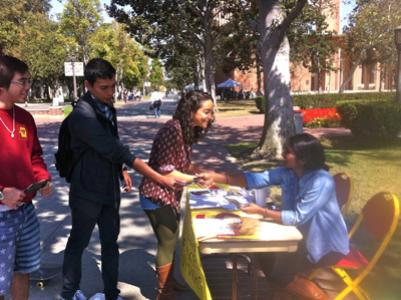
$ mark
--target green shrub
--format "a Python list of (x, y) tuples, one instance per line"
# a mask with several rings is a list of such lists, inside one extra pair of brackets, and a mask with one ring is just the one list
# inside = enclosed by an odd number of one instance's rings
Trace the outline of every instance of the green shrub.
[(333, 128), (340, 127), (341, 124), (339, 120), (333, 120), (325, 118), (315, 118), (314, 120), (308, 123), (304, 123), (304, 126), (310, 128)]
[(364, 93), (346, 93), (338, 94), (340, 93), (318, 94), (313, 94), (293, 95), (294, 105), (298, 106), (302, 108), (317, 108), (334, 107), (338, 104), (344, 102), (357, 101), (361, 100), (368, 101), (378, 101), (376, 100), (386, 101), (395, 100), (395, 92), (366, 92)]
[(42, 98), (29, 98), (28, 101), (28, 103), (51, 103), (52, 101), (52, 99)]
[(265, 98), (261, 96), (254, 98), (255, 104), (256, 106), (259, 111), (259, 112), (264, 113), (265, 111)]
[(337, 106), (337, 110), (341, 117), (341, 124), (345, 127), (351, 129), (353, 135), (357, 138), (365, 140), (369, 139), (390, 140), (396, 137), (401, 131), (401, 104), (394, 102), (373, 101), (371, 102), (364, 102), (342, 103)]
[[(372, 101), (391, 101), (395, 99), (395, 92), (366, 92), (364, 93), (346, 93), (338, 94), (340, 93), (318, 94), (312, 94), (292, 95), (293, 99), (294, 106), (298, 106), (303, 109), (310, 108), (322, 108), (335, 107), (340, 104), (344, 103), (348, 103), (354, 101), (359, 101), (363, 100), (367, 102)], [(257, 108), (260, 112), (264, 113), (265, 109), (264, 101), (264, 97), (258, 97), (254, 99)]]
[(69, 115), (72, 111), (73, 107), (70, 105), (68, 105), (64, 107), (64, 115), (65, 117)]

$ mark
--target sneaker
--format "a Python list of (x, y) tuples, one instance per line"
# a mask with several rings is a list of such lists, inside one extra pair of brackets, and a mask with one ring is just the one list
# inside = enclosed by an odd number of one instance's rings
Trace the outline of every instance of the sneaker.
[[(106, 298), (105, 299), (105, 294), (103, 293), (97, 293), (94, 295), (89, 299), (87, 300), (105, 300)], [(119, 296), (114, 300), (125, 300), (120, 296)]]
[(83, 293), (81, 290), (77, 290), (74, 295), (72, 299), (73, 300), (87, 300), (87, 298)]
[[(74, 300), (87, 300), (87, 298), (83, 293), (81, 290), (77, 290), (71, 299)], [(61, 296), (61, 295), (56, 298), (58, 300), (64, 300), (66, 299)]]
[(89, 298), (89, 300), (105, 300), (106, 298), (105, 299), (105, 294), (103, 293), (96, 293), (96, 294)]

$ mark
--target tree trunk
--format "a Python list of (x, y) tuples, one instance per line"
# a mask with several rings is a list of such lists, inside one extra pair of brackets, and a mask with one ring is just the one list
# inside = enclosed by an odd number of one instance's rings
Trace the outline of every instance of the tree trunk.
[(382, 88), (384, 79), (384, 69), (382, 64), (380, 64), (379, 82), (379, 92), (382, 92)]
[(205, 73), (206, 87), (208, 94), (209, 92), (212, 97), (214, 102), (215, 107), (217, 108), (217, 104), (215, 98), (215, 91), (214, 70), (214, 62), (212, 50), (213, 49), (213, 45), (212, 40), (210, 36), (206, 34), (205, 41), (204, 53), (205, 59)]
[(196, 71), (194, 75), (193, 82), (194, 80), (194, 87), (195, 89), (199, 89), (200, 84), (201, 80), (202, 69), (201, 65), (201, 61), (200, 59), (196, 60), (198, 61), (194, 67), (194, 68)]
[(349, 76), (344, 80), (340, 87), (339, 92), (339, 93), (343, 93), (345, 89), (345, 88), (352, 79), (355, 72), (355, 69), (356, 71), (358, 65), (356, 64), (352, 64)]
[(52, 89), (50, 85), (47, 85), (48, 95), (48, 99), (53, 99), (54, 97), (53, 89)]
[(44, 99), (45, 98), (44, 94), (45, 96), (45, 92), (42, 83), (40, 86), (40, 99)]
[(260, 63), (260, 59), (259, 55), (256, 55), (256, 66), (257, 84), (257, 88), (256, 95), (259, 96), (263, 93), (261, 93), (262, 83), (261, 85), (262, 79), (262, 75), (261, 77), (262, 72)]
[(264, 86), (266, 106), (264, 125), (262, 136), (258, 146), (251, 155), (255, 158), (262, 157), (272, 159), (278, 159), (282, 157), (283, 146), (288, 138), (294, 134), (294, 128), (292, 100), (290, 93), (290, 65), (289, 56), (290, 46), (284, 31), (288, 28), (283, 28), (282, 23), (277, 25), (283, 18), (283, 11), (278, 0), (273, 0), (267, 1), (259, 0), (259, 7), (260, 16), (259, 25), (261, 35), (259, 47), (260, 47), (264, 73)]
[(201, 43), (203, 45), (203, 49), (205, 68), (205, 79), (207, 92), (211, 94), (214, 104), (216, 111), (217, 109), (216, 94), (216, 90), (214, 76), (214, 63), (213, 50), (215, 42), (215, 39), (213, 35), (213, 30), (212, 25), (214, 18), (213, 8), (212, 10), (213, 5), (207, 5), (208, 1), (206, 1), (205, 6), (202, 13), (203, 15), (202, 19), (203, 39)]

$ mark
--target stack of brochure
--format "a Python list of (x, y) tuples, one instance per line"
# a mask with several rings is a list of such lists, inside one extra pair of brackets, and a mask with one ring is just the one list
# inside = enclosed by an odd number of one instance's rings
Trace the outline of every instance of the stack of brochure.
[(238, 210), (244, 205), (254, 200), (245, 193), (235, 193), (221, 189), (201, 189), (199, 190), (194, 190), (190, 191), (190, 204), (191, 208), (222, 208), (228, 210)]

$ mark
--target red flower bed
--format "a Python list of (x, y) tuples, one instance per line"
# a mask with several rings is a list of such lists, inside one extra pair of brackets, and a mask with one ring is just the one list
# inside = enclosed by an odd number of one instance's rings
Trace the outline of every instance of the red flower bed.
[(337, 113), (336, 108), (315, 108), (311, 109), (303, 109), (299, 110), (303, 113), (304, 124), (308, 123), (313, 122), (316, 118), (333, 120), (336, 121), (341, 119), (339, 114)]

